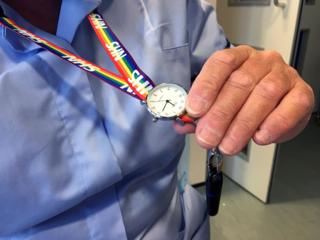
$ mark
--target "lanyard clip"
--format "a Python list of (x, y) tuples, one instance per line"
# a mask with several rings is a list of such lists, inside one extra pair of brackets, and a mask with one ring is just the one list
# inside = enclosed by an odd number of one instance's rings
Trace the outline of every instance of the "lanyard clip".
[(211, 216), (214, 216), (218, 214), (223, 182), (223, 175), (221, 169), (222, 169), (223, 157), (221, 153), (218, 149), (217, 149), (209, 151), (209, 155), (207, 161), (207, 166), (206, 189), (206, 197), (208, 214)]

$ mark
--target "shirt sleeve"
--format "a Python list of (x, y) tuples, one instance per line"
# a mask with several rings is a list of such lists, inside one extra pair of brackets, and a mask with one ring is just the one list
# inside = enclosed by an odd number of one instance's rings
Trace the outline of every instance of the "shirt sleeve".
[(192, 76), (196, 76), (200, 72), (201, 68), (204, 63), (210, 56), (214, 52), (225, 48), (229, 46), (229, 43), (224, 34), (223, 30), (217, 21), (217, 18), (215, 10), (211, 4), (204, 0), (189, 0), (187, 9), (188, 13), (188, 28), (189, 40), (191, 52), (191, 58)]

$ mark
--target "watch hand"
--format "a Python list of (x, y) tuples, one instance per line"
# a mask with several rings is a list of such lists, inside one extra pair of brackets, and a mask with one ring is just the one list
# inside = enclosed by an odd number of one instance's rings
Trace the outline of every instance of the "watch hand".
[(163, 111), (164, 111), (168, 103), (168, 100), (166, 100), (166, 102), (162, 110)]
[(168, 102), (168, 103), (174, 107), (175, 105), (176, 104), (172, 103), (169, 99)]

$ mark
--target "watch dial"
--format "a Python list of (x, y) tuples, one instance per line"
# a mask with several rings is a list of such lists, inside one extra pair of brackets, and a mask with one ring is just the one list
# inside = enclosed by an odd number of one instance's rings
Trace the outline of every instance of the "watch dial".
[(177, 85), (173, 84), (161, 84), (154, 88), (149, 94), (147, 101), (147, 105), (149, 110), (154, 116), (164, 118), (168, 118), (177, 117), (184, 113), (185, 109), (186, 100), (187, 94), (185, 90), (181, 87)]

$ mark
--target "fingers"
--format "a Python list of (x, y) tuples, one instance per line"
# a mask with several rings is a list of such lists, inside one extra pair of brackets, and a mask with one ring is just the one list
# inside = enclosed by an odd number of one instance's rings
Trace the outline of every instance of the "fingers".
[(248, 98), (254, 88), (262, 78), (270, 72), (272, 68), (272, 62), (268, 62), (268, 64), (262, 65), (259, 64), (260, 59), (259, 55), (252, 57), (248, 60), (237, 70), (233, 72), (222, 88), (216, 100), (209, 111), (199, 120), (196, 134), (200, 145), (207, 148), (216, 147), (220, 142), (224, 136), (227, 129), (230, 124)]
[(271, 113), (274, 108), (276, 107), (283, 97), (286, 94), (294, 87), (286, 79), (287, 76), (281, 71), (274, 71), (270, 73), (263, 79), (259, 83), (244, 104), (241, 109), (233, 120), (219, 146), (220, 150), (225, 153), (231, 155), (235, 154), (240, 151), (247, 144), (267, 115)]
[[(273, 51), (267, 51), (259, 52), (249, 47), (242, 46), (237, 48), (220, 51), (212, 56), (205, 65), (190, 91), (187, 101), (187, 112), (194, 117), (198, 117), (198, 123), (196, 129), (196, 137), (199, 144), (206, 149), (219, 147), (222, 152), (228, 155), (233, 155), (239, 152), (253, 136), (256, 143), (265, 144), (287, 140), (299, 133), (305, 126), (309, 118), (314, 102), (314, 97), (311, 89), (299, 76), (294, 69), (287, 65), (279, 54)], [(195, 129), (180, 127), (179, 132), (184, 133), (191, 132)]]
[(209, 109), (216, 98), (220, 90), (223, 86), (225, 82), (229, 77), (232, 72), (243, 64), (254, 53), (253, 49), (246, 46), (242, 46), (232, 49), (228, 49), (215, 53), (205, 64), (202, 70), (193, 84), (188, 96), (186, 107), (187, 111), (191, 116), (196, 117), (200, 117), (204, 115)]
[(289, 140), (294, 137), (299, 133), (300, 133), (307, 123), (310, 118), (310, 113), (312, 112), (314, 104), (314, 95), (312, 89), (301, 80), (296, 85), (291, 92), (289, 92), (279, 105), (264, 121), (260, 127), (259, 131), (256, 132), (254, 136), (254, 140), (257, 144), (264, 145), (269, 144), (274, 142), (277, 143)]

